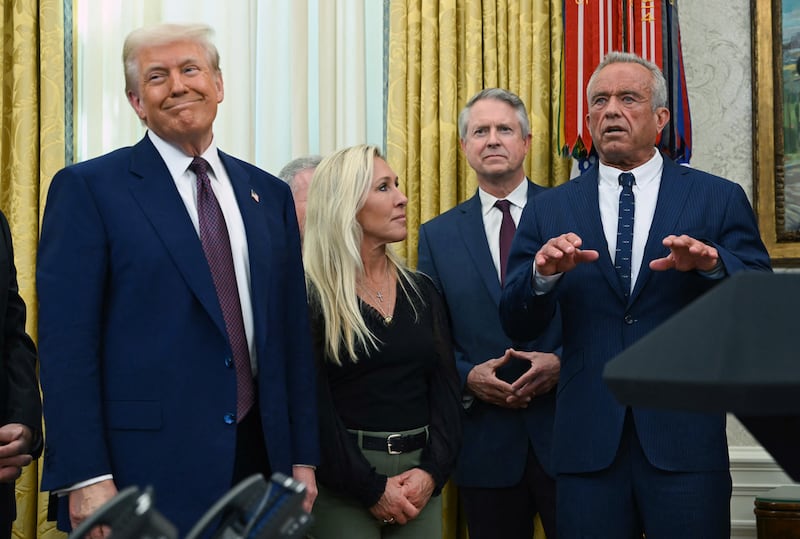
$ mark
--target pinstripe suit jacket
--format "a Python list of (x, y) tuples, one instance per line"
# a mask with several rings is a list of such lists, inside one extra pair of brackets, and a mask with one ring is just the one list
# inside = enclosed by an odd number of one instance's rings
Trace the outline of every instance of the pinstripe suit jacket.
[[(507, 283), (501, 301), (501, 317), (506, 332), (514, 339), (530, 339), (546, 328), (556, 305), (560, 305), (563, 328), (562, 369), (558, 388), (552, 462), (557, 473), (583, 473), (604, 469), (613, 462), (621, 436), (626, 409), (612, 395), (600, 377), (607, 362), (718, 283), (695, 272), (650, 271), (648, 262), (669, 254), (661, 240), (669, 234), (684, 234), (708, 242), (718, 249), (728, 275), (748, 269), (770, 271), (769, 258), (758, 231), (753, 211), (742, 188), (733, 182), (665, 160), (656, 209), (645, 248), (642, 266), (630, 298), (626, 299), (609, 254), (599, 212), (597, 164), (581, 176), (532, 200), (523, 215), (511, 251)], [(650, 462), (661, 469), (680, 471), (705, 471), (728, 469), (728, 460), (724, 416), (662, 410), (633, 408), (633, 416), (641, 444)], [(582, 264), (563, 275), (551, 293), (534, 296), (531, 284), (534, 255), (548, 239), (572, 231), (583, 239), (583, 249), (597, 250), (601, 258), (593, 263)]]

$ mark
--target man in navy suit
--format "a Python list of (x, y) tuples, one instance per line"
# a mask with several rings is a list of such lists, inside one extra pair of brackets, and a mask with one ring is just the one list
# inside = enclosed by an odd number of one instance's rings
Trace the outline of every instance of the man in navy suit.
[[(646, 538), (729, 538), (731, 489), (724, 416), (627, 407), (616, 401), (601, 379), (604, 364), (729, 275), (744, 270), (770, 271), (769, 257), (760, 238), (754, 214), (742, 188), (733, 182), (679, 165), (660, 154), (654, 144), (669, 118), (665, 79), (658, 67), (631, 53), (610, 53), (593, 73), (587, 88), (589, 107), (587, 122), (600, 162), (583, 175), (536, 198), (522, 219), (509, 260), (509, 282), (503, 293), (500, 310), (504, 328), (514, 338), (530, 338), (545, 328), (558, 305), (563, 327), (563, 351), (554, 430), (554, 464), (557, 474), (557, 512), (561, 537)], [(615, 265), (624, 268), (625, 230), (626, 218), (617, 215), (632, 210), (633, 227), (629, 272), (616, 272)], [(627, 172), (633, 173), (632, 200), (620, 201)]]
[[(37, 271), (41, 368), (47, 435), (42, 488), (60, 495), (59, 527), (76, 526), (124, 487), (153, 485), (159, 510), (184, 533), (236, 482), (254, 473), (293, 475), (309, 487), (305, 508), (309, 510), (316, 492), (313, 467), (319, 461), (313, 363), (297, 222), (289, 188), (282, 180), (218, 150), (212, 124), (224, 92), (218, 52), (210, 40), (211, 29), (202, 25), (161, 25), (136, 30), (127, 37), (123, 52), (128, 100), (148, 131), (140, 143), (61, 170), (52, 180), (43, 221)], [(230, 272), (214, 271), (225, 260)], [(106, 530), (96, 529), (92, 535), (99, 538)]]
[(4, 215), (0, 211), (0, 279), (3, 289), (0, 299), (0, 378), (0, 539), (11, 538), (11, 527), (16, 515), (15, 494), (15, 481), (22, 474), (22, 469), (40, 455), (42, 448), (41, 403), (36, 372), (36, 351), (32, 340), (26, 332), (26, 306), (19, 293), (12, 241), (9, 225)]
[[(504, 254), (500, 238), (504, 213), (495, 205), (498, 200), (507, 200), (512, 220), (517, 223), (527, 203), (545, 190), (526, 179), (523, 164), (532, 140), (527, 112), (521, 98), (506, 90), (490, 87), (473, 96), (459, 115), (460, 144), (471, 167), (476, 171), (479, 189), (471, 199), (420, 227), (418, 270), (431, 276), (446, 301), (451, 322), (458, 369), (464, 394), (464, 440), (454, 476), (466, 514), (471, 539), (532, 539), (536, 512), (540, 513), (547, 537), (556, 538), (555, 511), (555, 481), (550, 475), (550, 445), (554, 408), (554, 389), (561, 364), (553, 352), (560, 343), (558, 323), (538, 342), (513, 343), (503, 332), (498, 314)], [(515, 391), (510, 384), (521, 379), (528, 383)]]

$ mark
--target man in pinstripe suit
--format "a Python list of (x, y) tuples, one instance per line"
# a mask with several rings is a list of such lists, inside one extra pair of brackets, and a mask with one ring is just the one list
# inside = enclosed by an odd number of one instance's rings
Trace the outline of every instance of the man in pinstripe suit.
[[(581, 176), (532, 200), (521, 219), (508, 262), (508, 279), (500, 305), (504, 329), (514, 339), (530, 339), (543, 330), (559, 305), (563, 329), (562, 367), (557, 394), (552, 461), (557, 474), (557, 515), (560, 537), (647, 538), (679, 538), (728, 539), (730, 527), (730, 480), (724, 416), (630, 407), (618, 403), (601, 380), (607, 362), (732, 273), (748, 270), (770, 271), (769, 257), (759, 235), (754, 214), (742, 188), (733, 182), (679, 165), (659, 153), (654, 144), (669, 118), (664, 77), (657, 66), (629, 53), (612, 53), (598, 66), (587, 87), (589, 106), (587, 121), (600, 162)], [(622, 214), (633, 212), (630, 255), (627, 272), (617, 250), (624, 249), (626, 234)], [(622, 201), (622, 183), (632, 173), (631, 200)]]

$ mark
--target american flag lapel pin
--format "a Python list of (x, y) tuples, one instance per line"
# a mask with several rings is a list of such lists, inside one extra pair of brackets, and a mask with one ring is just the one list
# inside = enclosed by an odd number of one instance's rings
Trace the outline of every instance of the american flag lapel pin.
[(255, 202), (258, 203), (260, 202), (260, 198), (258, 194), (253, 190), (251, 189), (250, 195)]

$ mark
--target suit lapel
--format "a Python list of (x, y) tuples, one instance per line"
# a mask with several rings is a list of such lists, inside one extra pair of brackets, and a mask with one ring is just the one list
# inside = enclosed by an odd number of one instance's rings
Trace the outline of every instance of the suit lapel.
[(598, 168), (596, 164), (584, 175), (572, 180), (576, 185), (571, 191), (571, 203), (573, 207), (573, 212), (578, 224), (579, 235), (583, 241), (582, 248), (597, 250), (600, 258), (594, 263), (612, 287), (623, 298), (624, 292), (619, 278), (614, 267), (613, 261), (610, 256), (599, 211), (598, 178)]
[[(251, 290), (251, 298), (261, 297), (256, 293), (270, 278), (270, 266), (268, 262), (268, 254), (270, 250), (270, 239), (269, 232), (271, 228), (264, 218), (265, 214), (261, 206), (267, 202), (261, 199), (265, 194), (258, 191), (251, 181), (250, 175), (231, 157), (220, 151), (219, 154), (233, 187), (247, 236)], [(261, 334), (258, 328), (266, 328), (266, 312), (261, 308), (263, 303), (253, 300), (252, 305), (255, 329), (257, 334)]]
[(195, 295), (220, 329), (225, 332), (224, 322), (208, 264), (196, 231), (187, 213), (186, 208), (162, 159), (149, 139), (146, 137), (134, 147), (131, 162), (131, 173), (142, 180), (131, 186), (131, 192), (163, 243), (189, 288)]
[(465, 247), (494, 302), (499, 305), (501, 290), (496, 268), (491, 256), (484, 226), (480, 198), (477, 192), (462, 208), (461, 220), (459, 227)]
[(677, 222), (689, 196), (691, 182), (684, 175), (689, 171), (676, 164), (668, 158), (664, 156), (664, 164), (654, 216), (649, 232), (643, 256), (643, 262), (630, 299), (634, 301), (652, 273), (649, 267), (649, 261), (666, 256), (669, 252), (662, 244), (663, 238), (677, 231)]

